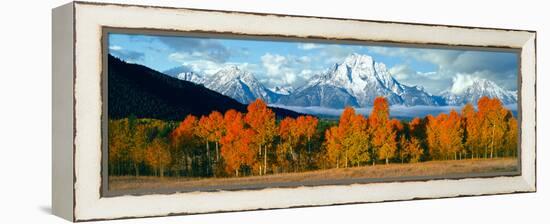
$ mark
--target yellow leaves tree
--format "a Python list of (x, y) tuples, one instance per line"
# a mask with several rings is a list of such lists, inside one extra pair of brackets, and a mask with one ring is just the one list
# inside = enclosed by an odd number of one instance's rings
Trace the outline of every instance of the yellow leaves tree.
[(480, 141), (482, 132), (480, 124), (480, 118), (474, 108), (472, 104), (468, 103), (463, 108), (461, 112), (462, 122), (462, 128), (464, 132), (464, 146), (467, 152), (470, 153), (470, 157), (473, 159), (474, 157), (479, 156), (479, 150), (481, 147), (481, 143)]
[(170, 147), (174, 150), (171, 151), (173, 163), (173, 168), (176, 173), (179, 173), (180, 171), (184, 171), (188, 172), (189, 165), (188, 162), (188, 156), (197, 143), (195, 134), (198, 123), (198, 118), (192, 115), (188, 115), (171, 133), (170, 137), (173, 147)]
[(156, 174), (162, 178), (164, 175), (165, 169), (169, 164), (171, 159), (170, 155), (170, 151), (168, 149), (168, 144), (159, 138), (155, 138), (148, 146), (146, 151), (147, 155), (145, 161), (149, 166), (153, 168)]
[(136, 176), (139, 176), (139, 164), (145, 161), (146, 153), (146, 149), (148, 141), (147, 137), (148, 128), (146, 125), (136, 124), (136, 121), (130, 121), (130, 125), (132, 133), (132, 137), (133, 141), (130, 148), (129, 156), (131, 161), (133, 161), (133, 164)]
[(338, 169), (341, 163), (344, 167), (348, 167), (350, 162), (356, 165), (367, 161), (370, 157), (368, 150), (369, 150), (369, 141), (370, 137), (368, 133), (368, 121), (361, 115), (357, 115), (352, 107), (346, 107), (340, 117), (338, 125), (327, 130), (325, 134), (326, 138), (326, 142), (325, 144), (327, 148), (328, 160), (335, 164)]
[(411, 137), (411, 139), (404, 144), (404, 148), (405, 156), (409, 158), (409, 162), (414, 163), (419, 162), (421, 157), (423, 153), (423, 150), (420, 145), (420, 141), (416, 138), (415, 137)]
[(505, 138), (505, 149), (507, 152), (508, 156), (517, 156), (518, 142), (519, 135), (518, 134), (518, 125), (517, 120), (513, 117), (511, 113), (509, 113), (507, 126), (507, 130)]
[(493, 158), (493, 156), (498, 156), (499, 150), (503, 149), (504, 141), (504, 136), (506, 131), (507, 125), (506, 119), (508, 112), (502, 105), (500, 101), (496, 98), (491, 99), (487, 97), (483, 97), (478, 100), (478, 112), (481, 117), (481, 130), (488, 132), (481, 136), (481, 142), (485, 149), (485, 158), (487, 158), (487, 151), (490, 151), (490, 158)]
[(311, 151), (310, 146), (311, 140), (316, 132), (318, 121), (315, 117), (307, 115), (308, 116), (299, 116), (295, 119), (290, 117), (287, 117), (282, 120), (279, 125), (277, 134), (281, 137), (281, 146), (277, 148), (279, 148), (279, 153), (277, 153), (283, 157), (278, 159), (280, 163), (286, 163), (287, 156), (289, 156), (293, 163), (295, 172), (297, 170), (299, 165), (301, 162), (300, 155), (301, 155), (300, 151), (299, 146), (303, 146), (305, 141), (307, 149), (308, 157)]
[(117, 171), (120, 176), (121, 165), (125, 157), (127, 157), (131, 143), (131, 135), (128, 123), (128, 119), (123, 119), (119, 120), (109, 120), (109, 125), (108, 140), (109, 148), (108, 153), (109, 169), (110, 173), (114, 173)]
[(369, 151), (370, 149), (370, 137), (368, 130), (368, 120), (362, 115), (358, 114), (351, 118), (351, 127), (349, 131), (346, 136), (344, 141), (350, 141), (345, 145), (349, 145), (350, 162), (355, 165), (358, 166), (363, 163), (367, 163), (370, 159)]

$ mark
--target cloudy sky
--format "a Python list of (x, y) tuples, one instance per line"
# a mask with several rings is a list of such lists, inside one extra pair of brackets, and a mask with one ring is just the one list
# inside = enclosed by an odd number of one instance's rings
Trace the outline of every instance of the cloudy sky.
[(377, 61), (385, 64), (396, 79), (403, 84), (424, 86), (429, 93), (436, 94), (446, 90), (458, 92), (466, 86), (477, 79), (485, 78), (493, 81), (502, 87), (509, 90), (517, 90), (518, 57), (515, 53), (483, 51), (417, 48), (361, 45), (251, 40), (221, 39), (214, 38), (124, 34), (109, 34), (109, 53), (126, 61), (141, 64), (161, 72), (179, 66), (184, 66), (188, 69), (204, 75), (210, 75), (229, 65), (236, 65), (251, 72), (267, 87), (282, 86), (291, 86), (295, 88), (305, 83), (309, 78), (326, 70), (336, 63), (340, 63), (351, 53), (367, 54), (371, 56)]

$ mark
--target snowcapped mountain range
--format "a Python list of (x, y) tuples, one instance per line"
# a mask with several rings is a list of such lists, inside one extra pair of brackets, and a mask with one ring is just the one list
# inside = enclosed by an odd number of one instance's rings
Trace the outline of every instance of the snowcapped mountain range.
[(517, 103), (517, 96), (516, 92), (510, 91), (505, 90), (493, 82), (485, 79), (479, 79), (459, 93), (453, 93), (450, 91), (444, 91), (441, 95), (442, 97), (448, 105), (463, 105), (469, 102), (477, 102), (481, 97), (486, 96), (492, 98), (498, 98), (504, 104), (512, 104)]
[(458, 106), (471, 102), (475, 104), (481, 96), (495, 97), (499, 98), (503, 104), (512, 104), (518, 101), (515, 93), (503, 89), (491, 81), (484, 79), (479, 79), (459, 93), (448, 91), (444, 92), (439, 95), (433, 95), (427, 92), (420, 86), (410, 86), (399, 83), (390, 73), (384, 64), (376, 61), (368, 55), (350, 54), (343, 62), (335, 64), (323, 73), (315, 76), (303, 86), (296, 89), (281, 87), (268, 88), (258, 81), (253, 74), (236, 66), (229, 66), (222, 69), (213, 75), (207, 76), (200, 75), (182, 67), (174, 68), (163, 73), (184, 80), (203, 85), (208, 88), (230, 97), (242, 103), (246, 104), (258, 98), (262, 99), (270, 104), (306, 107), (314, 106), (332, 108), (342, 108), (346, 106), (363, 107), (371, 107), (376, 96), (385, 96), (391, 105), (397, 105), (414, 106), (419, 105), (438, 106), (449, 105)]
[(277, 87), (270, 88), (271, 91), (277, 94), (284, 95), (289, 95), (293, 92), (293, 88), (289, 86), (287, 87), (279, 86), (275, 86)]

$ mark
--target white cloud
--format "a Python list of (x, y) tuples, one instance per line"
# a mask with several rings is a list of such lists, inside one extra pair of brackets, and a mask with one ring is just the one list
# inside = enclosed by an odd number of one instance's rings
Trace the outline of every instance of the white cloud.
[(457, 74), (453, 79), (453, 83), (450, 89), (451, 93), (458, 94), (463, 93), (465, 89), (466, 89), (480, 79), (479, 77), (470, 75), (468, 74)]
[(111, 50), (118, 51), (124, 49), (120, 46), (116, 45), (113, 45), (109, 46), (110, 51)]
[(180, 63), (184, 66), (189, 68), (193, 71), (202, 74), (210, 75), (215, 73), (221, 69), (224, 65), (223, 63), (213, 62), (215, 61), (201, 59), (201, 57), (195, 53), (180, 53), (179, 52), (175, 53), (169, 54), (168, 59)]
[(299, 49), (306, 50), (310, 50), (323, 48), (323, 46), (321, 45), (316, 44), (312, 43), (302, 43), (304, 44), (299, 44), (298, 47)]
[(172, 53), (168, 55), (169, 60), (175, 61), (177, 62), (181, 62), (185, 61), (185, 60), (190, 58), (189, 55), (190, 54), (184, 53), (179, 53), (175, 52), (177, 53)]
[(267, 72), (267, 74), (271, 76), (276, 75), (280, 75), (282, 67), (287, 63), (287, 58), (281, 55), (275, 54), (267, 53), (262, 56), (261, 57), (262, 64), (265, 68)]
[(266, 77), (261, 80), (265, 80), (267, 86), (285, 85), (289, 85), (293, 87), (297, 87), (305, 83), (305, 81), (312, 77), (315, 73), (312, 66), (319, 66), (319, 63), (314, 61), (311, 57), (290, 55), (283, 56), (278, 54), (266, 53), (261, 58), (262, 65), (265, 70), (264, 76)]

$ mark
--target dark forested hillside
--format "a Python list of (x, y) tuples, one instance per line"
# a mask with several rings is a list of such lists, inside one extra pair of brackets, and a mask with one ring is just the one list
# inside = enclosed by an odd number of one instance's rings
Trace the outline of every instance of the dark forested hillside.
[[(127, 117), (133, 115), (139, 118), (153, 118), (167, 120), (181, 120), (187, 115), (191, 114), (196, 115), (206, 115), (214, 111), (224, 112), (230, 109), (234, 109), (242, 112), (246, 111), (246, 106), (229, 97), (208, 89), (203, 86), (171, 77), (141, 65), (128, 63), (109, 55), (108, 58), (108, 114), (110, 119), (115, 119)], [(295, 117), (301, 114), (292, 111), (276, 108), (272, 108), (279, 118), (288, 116)]]

